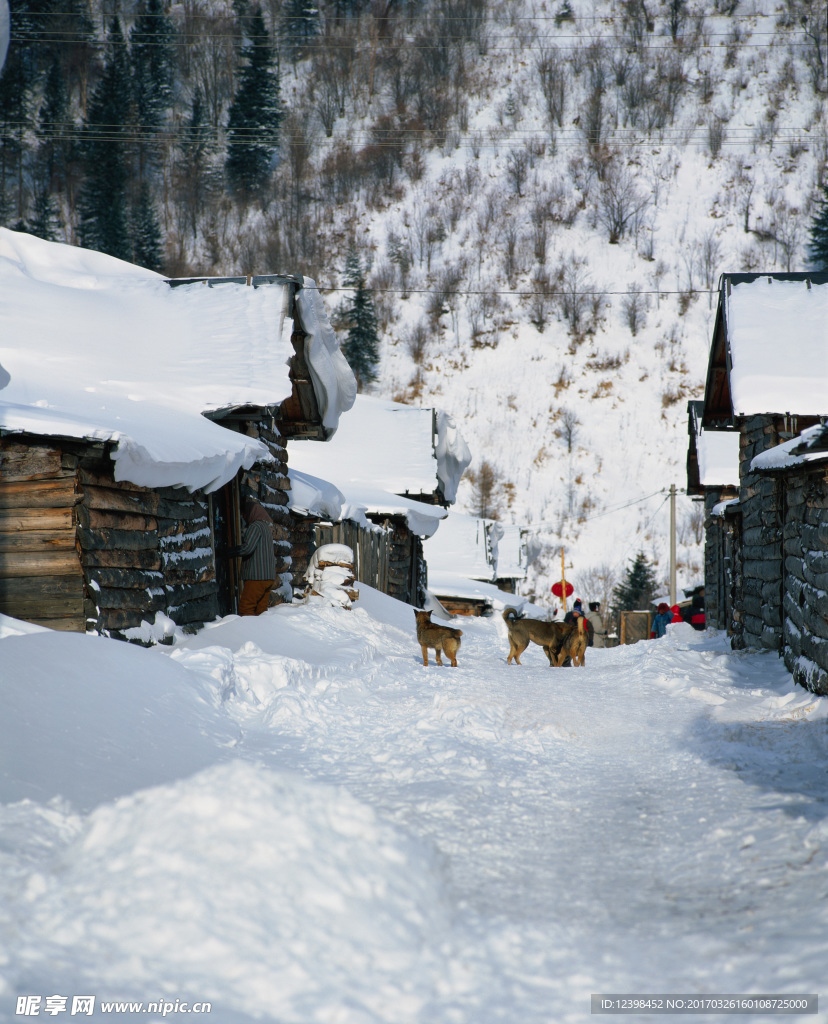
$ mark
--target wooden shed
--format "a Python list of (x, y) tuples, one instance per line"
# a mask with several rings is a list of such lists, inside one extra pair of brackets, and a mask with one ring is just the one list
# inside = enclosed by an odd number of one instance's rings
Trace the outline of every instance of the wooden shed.
[[(273, 517), (278, 573), (274, 602), (292, 599), (287, 442), (296, 437), (323, 440), (333, 432), (340, 411), (353, 401), (352, 376), (337, 348), (319, 340), (324, 315), (314, 286), (299, 275), (167, 281), (106, 257), (2, 231), (0, 235), (0, 290), (7, 299), (0, 314), (0, 363), (6, 386), (0, 393), (0, 612), (58, 629), (95, 631), (122, 637), (160, 613), (189, 629), (236, 609), (239, 589), (239, 562), (216, 557), (216, 551), (241, 541), (240, 499), (245, 492), (257, 497)], [(60, 270), (25, 283), (14, 272), (25, 259)], [(15, 347), (15, 333), (29, 348)]]

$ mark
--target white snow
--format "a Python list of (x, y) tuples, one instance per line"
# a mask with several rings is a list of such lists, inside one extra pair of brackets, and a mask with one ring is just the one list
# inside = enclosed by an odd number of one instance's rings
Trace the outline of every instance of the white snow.
[[(262, 443), (211, 422), (202, 414), (245, 405), (277, 405), (292, 392), (287, 363), (294, 354), (290, 340), (292, 321), (286, 317), (287, 286), (272, 284), (254, 288), (232, 283), (170, 287), (164, 277), (104, 255), (0, 229), (0, 365), (4, 370), (0, 400), (0, 425), (4, 430), (118, 442), (113, 454), (116, 478), (147, 486), (181, 486), (212, 491), (255, 462), (272, 459)], [(315, 382), (328, 429), (334, 430), (340, 413), (352, 404), (355, 388), (353, 376), (339, 351), (314, 286), (301, 307), (308, 310), (311, 360), (322, 376)]]
[(102, 1013), (102, 1000), (211, 1002), (210, 1021), (232, 1024), (261, 1020), (290, 1024), (463, 1024), (589, 1022), (592, 992), (820, 992), (828, 927), (828, 812), (825, 801), (828, 701), (797, 688), (774, 655), (729, 651), (724, 635), (671, 626), (666, 639), (588, 653), (585, 670), (550, 669), (540, 648), (530, 647), (521, 668), (504, 665), (508, 646), (501, 618), (464, 620), (458, 669), (421, 666), (411, 608), (360, 585), (360, 601), (349, 611), (318, 601), (272, 609), (257, 619), (229, 617), (170, 647), (144, 649), (101, 638), (55, 633), (2, 619), (0, 749), (0, 1018), (12, 1021), (18, 996), (55, 996), (96, 995), (95, 1019), (160, 1022), (161, 1012)]
[(491, 582), (496, 578), (497, 552), (498, 540), (502, 532), (500, 524), (484, 519), (455, 512), (449, 512), (448, 517), (434, 536), (424, 544), (424, 554), (429, 567), (429, 582), (435, 573), (450, 573), (464, 578)]
[(726, 321), (732, 364), (730, 375), (731, 396), (735, 416), (766, 413), (816, 415), (828, 414), (828, 286), (798, 282), (773, 281), (762, 276), (753, 282), (734, 284), (727, 300)]
[(823, 429), (822, 425), (816, 425), (805, 430), (796, 437), (766, 450), (753, 458), (751, 462), (751, 471), (779, 469), (786, 469), (812, 462), (826, 459), (828, 454), (822, 451), (793, 454), (793, 449), (815, 438)]
[(401, 495), (432, 495), (441, 480), (447, 489), (446, 498), (451, 501), (461, 475), (472, 458), (453, 419), (445, 414), (436, 414), (432, 408), (420, 408), (359, 394), (352, 409), (342, 422), (335, 438), (327, 445), (321, 446), (308, 441), (297, 440), (291, 443), (291, 462), (303, 472), (331, 481), (345, 493), (359, 486)]
[(699, 482), (703, 487), (724, 486), (737, 486), (739, 481), (739, 433), (734, 431), (722, 431), (700, 430), (696, 436)]

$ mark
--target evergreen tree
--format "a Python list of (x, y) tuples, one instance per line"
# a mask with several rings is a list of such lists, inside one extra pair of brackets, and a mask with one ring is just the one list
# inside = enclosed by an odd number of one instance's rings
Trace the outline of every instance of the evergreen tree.
[(150, 270), (158, 272), (162, 270), (162, 247), (161, 232), (152, 202), (149, 184), (145, 181), (140, 184), (137, 201), (133, 207), (131, 220), (133, 249), (132, 257), (133, 262)]
[(243, 66), (238, 87), (229, 111), (227, 135), (228, 139), (225, 166), (230, 190), (247, 195), (260, 193), (267, 183), (272, 159), (278, 146), (281, 115), (279, 74), (261, 11), (258, 7), (252, 16), (249, 39), (242, 52)]
[(138, 143), (138, 177), (143, 181), (147, 162), (147, 144), (162, 124), (165, 110), (170, 104), (172, 95), (173, 41), (173, 29), (160, 0), (144, 0), (134, 26), (130, 34), (130, 54), (132, 74), (132, 88)]
[(365, 282), (365, 275), (355, 247), (352, 246), (348, 255), (344, 277), (344, 283), (354, 288), (353, 300), (343, 311), (343, 319), (349, 326), (348, 334), (342, 349), (344, 355), (356, 377), (359, 391), (366, 385), (376, 380), (379, 361), (379, 339), (376, 315), (373, 300)]
[(653, 566), (646, 558), (643, 552), (639, 552), (628, 568), (625, 580), (614, 589), (613, 593), (618, 611), (645, 609), (649, 604), (656, 586), (656, 580)]
[(37, 155), (38, 175), (42, 187), (51, 192), (62, 191), (65, 187), (70, 163), (73, 159), (75, 147), (71, 139), (73, 128), (69, 112), (68, 99), (63, 72), (59, 58), (55, 55), (48, 71), (45, 84), (43, 102), (40, 108), (36, 133), (40, 143)]
[(31, 63), (26, 57), (29, 48), (21, 42), (22, 30), (12, 17), (11, 40), (6, 62), (0, 75), (0, 193), (4, 195), (7, 216), (12, 215), (11, 198), (16, 187), (17, 193), (17, 216), (21, 216), (24, 205), (23, 182), (23, 166), (26, 131), (30, 123), (29, 105), (34, 79)]
[(205, 124), (204, 107), (200, 90), (196, 88), (193, 96), (190, 115), (185, 123), (177, 144), (180, 156), (176, 162), (174, 180), (177, 198), (184, 206), (186, 213), (186, 221), (195, 239), (197, 233), (198, 219), (202, 211), (208, 186), (207, 156), (211, 147), (209, 127)]
[(298, 58), (303, 55), (309, 44), (320, 34), (319, 10), (312, 0), (285, 0), (282, 10), (282, 25), (288, 53), (294, 58)]
[(810, 233), (809, 257), (817, 270), (828, 270), (828, 183), (823, 188), (823, 197), (821, 205), (815, 214)]
[(44, 188), (36, 191), (34, 196), (32, 217), (26, 227), (31, 234), (49, 241), (62, 241), (60, 210), (55, 196)]
[(130, 74), (128, 54), (118, 19), (113, 18), (108, 39), (108, 54), (102, 77), (91, 98), (83, 145), (86, 176), (79, 196), (81, 244), (128, 261), (132, 257), (132, 247), (129, 235), (125, 192), (128, 178), (124, 136), (130, 113)]

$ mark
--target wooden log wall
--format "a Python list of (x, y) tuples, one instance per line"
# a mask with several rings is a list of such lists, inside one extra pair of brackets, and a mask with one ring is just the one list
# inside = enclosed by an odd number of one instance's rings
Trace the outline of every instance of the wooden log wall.
[(722, 515), (712, 515), (712, 509), (721, 502), (737, 496), (731, 487), (705, 488), (704, 505), (705, 545), (704, 549), (705, 613), (708, 626), (733, 633), (732, 610), (732, 546), (733, 520)]
[(83, 460), (78, 469), (78, 487), (81, 499), (77, 509), (77, 533), (88, 596), (87, 628), (116, 635), (147, 620), (152, 621), (159, 610), (165, 613), (178, 625), (195, 628), (218, 615), (217, 588), (207, 498), (178, 487), (153, 490), (114, 480), (111, 462)]
[(784, 595), (783, 599), (784, 633), (783, 658), (797, 683), (818, 694), (828, 695), (828, 471), (824, 467), (800, 468), (784, 474), (779, 482), (785, 493), (784, 550)]
[(84, 584), (79, 554), (76, 546), (75, 511), (79, 499), (75, 478), (75, 460), (55, 447), (23, 444), (13, 436), (0, 438), (0, 612), (55, 629), (80, 631), (84, 629)]
[(290, 481), (288, 475), (288, 455), (285, 440), (267, 422), (261, 421), (254, 424), (254, 429), (274, 457), (274, 463), (263, 463), (247, 474), (248, 481), (258, 493), (259, 500), (269, 513), (272, 519), (278, 579), (271, 598), (271, 606), (292, 601), (296, 571), (293, 560), (292, 539), (294, 526), (289, 509)]
[(759, 415), (745, 418), (740, 425), (740, 503), (742, 515), (741, 555), (742, 559), (742, 585), (734, 611), (735, 630), (733, 647), (757, 647), (780, 651), (782, 644), (783, 545), (783, 497), (778, 479), (750, 471), (750, 463), (755, 456), (791, 437), (791, 432), (785, 430), (782, 418)]

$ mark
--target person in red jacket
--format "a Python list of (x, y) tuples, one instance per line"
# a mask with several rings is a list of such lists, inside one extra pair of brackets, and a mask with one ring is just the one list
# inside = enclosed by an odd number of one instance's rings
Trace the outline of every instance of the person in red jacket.
[(671, 621), (670, 619), (671, 624), (684, 621), (682, 617), (679, 605), (675, 604), (669, 609), (673, 614)]

